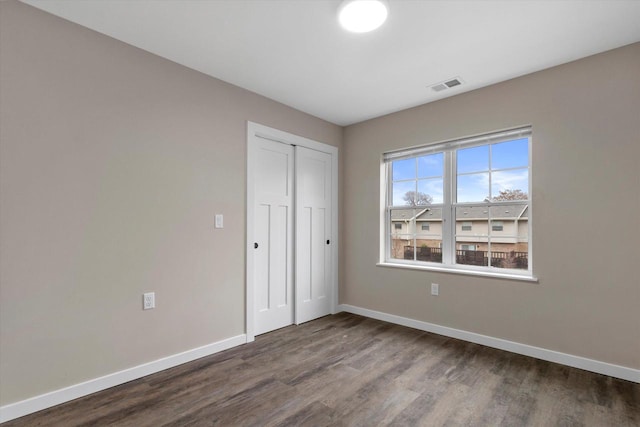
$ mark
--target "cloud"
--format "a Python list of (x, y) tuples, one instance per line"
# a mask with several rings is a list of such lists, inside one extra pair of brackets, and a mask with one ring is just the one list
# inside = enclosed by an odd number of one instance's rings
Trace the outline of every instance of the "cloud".
[(522, 191), (526, 193), (528, 192), (528, 169), (523, 169), (521, 170), (506, 171), (494, 172), (491, 177), (492, 183), (492, 195), (495, 196), (500, 191), (520, 189)]

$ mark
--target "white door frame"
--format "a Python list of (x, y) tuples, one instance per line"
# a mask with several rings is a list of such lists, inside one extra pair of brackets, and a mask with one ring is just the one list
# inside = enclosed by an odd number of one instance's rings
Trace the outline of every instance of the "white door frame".
[(332, 227), (331, 232), (332, 250), (332, 275), (329, 288), (330, 288), (331, 314), (337, 313), (338, 290), (338, 253), (339, 249), (338, 228), (338, 148), (333, 146), (265, 126), (248, 120), (247, 125), (247, 178), (246, 217), (246, 243), (245, 247), (246, 267), (246, 275), (245, 290), (246, 294), (245, 317), (246, 341), (250, 342), (255, 340), (254, 291), (254, 279), (253, 275), (254, 259), (253, 253), (254, 249), (254, 201), (255, 197), (252, 184), (254, 179), (253, 169), (256, 160), (254, 156), (254, 148), (257, 138), (262, 138), (286, 144), (304, 147), (332, 155)]

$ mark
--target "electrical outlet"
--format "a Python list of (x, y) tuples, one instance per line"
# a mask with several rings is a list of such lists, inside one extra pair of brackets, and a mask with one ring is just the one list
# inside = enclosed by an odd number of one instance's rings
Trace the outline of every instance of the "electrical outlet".
[(155, 308), (155, 295), (154, 291), (149, 293), (144, 293), (143, 296), (143, 310), (146, 310)]
[(438, 296), (439, 294), (439, 284), (435, 283), (432, 283), (431, 286), (431, 295)]

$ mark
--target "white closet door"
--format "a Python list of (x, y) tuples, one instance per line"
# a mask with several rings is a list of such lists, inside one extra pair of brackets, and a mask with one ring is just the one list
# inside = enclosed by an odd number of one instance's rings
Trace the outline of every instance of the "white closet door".
[(294, 147), (262, 138), (256, 138), (254, 170), (254, 221), (253, 272), (255, 296), (255, 335), (293, 324), (294, 317), (293, 274), (293, 213)]
[(295, 232), (296, 240), (295, 270), (296, 292), (296, 319), (297, 324), (330, 314), (331, 309), (332, 257), (332, 248), (335, 242), (331, 242), (332, 202), (332, 158), (330, 154), (296, 146), (296, 228)]

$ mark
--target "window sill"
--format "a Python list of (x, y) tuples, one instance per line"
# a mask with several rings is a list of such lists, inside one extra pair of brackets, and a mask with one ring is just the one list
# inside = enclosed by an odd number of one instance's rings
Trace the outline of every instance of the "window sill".
[(538, 283), (538, 278), (533, 276), (514, 274), (482, 271), (468, 270), (459, 268), (451, 267), (426, 266), (400, 263), (380, 262), (375, 265), (382, 267), (385, 267), (407, 269), (438, 272), (443, 273), (467, 275), (479, 277), (488, 277), (502, 279), (521, 281), (527, 282)]

